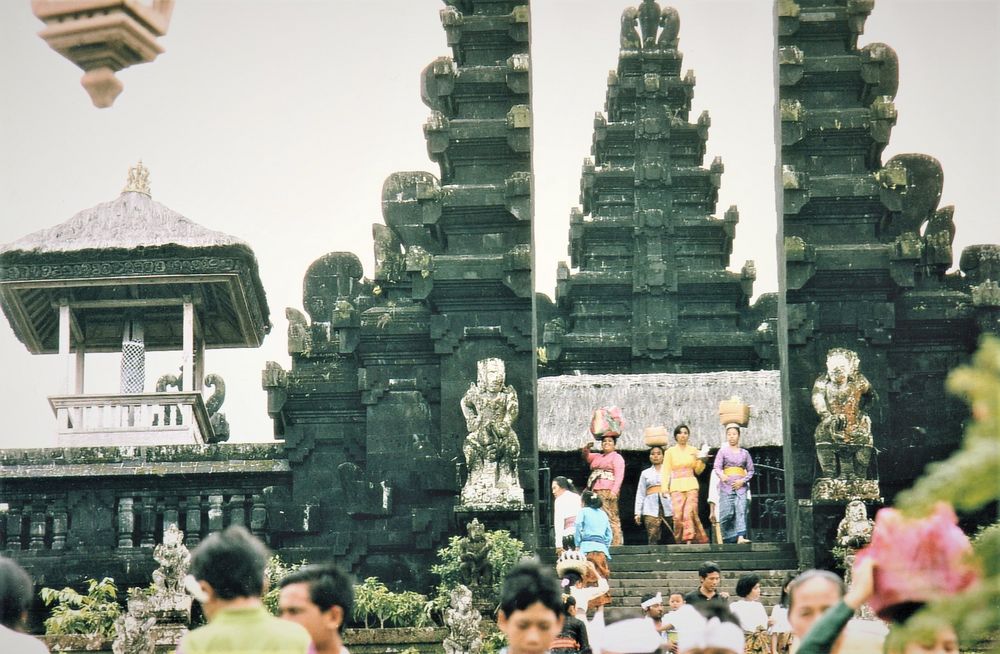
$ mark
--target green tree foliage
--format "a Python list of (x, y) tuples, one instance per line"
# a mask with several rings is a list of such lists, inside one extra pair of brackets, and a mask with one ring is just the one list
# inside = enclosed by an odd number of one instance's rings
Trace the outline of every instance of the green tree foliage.
[[(492, 568), (492, 596), (499, 597), (503, 579), (511, 568), (528, 554), (523, 543), (505, 530), (486, 531), (485, 536), (489, 546), (488, 560)], [(432, 566), (431, 572), (441, 577), (433, 603), (436, 610), (443, 612), (450, 602), (451, 591), (462, 582), (460, 570), (462, 547), (465, 537), (453, 536), (448, 540), (448, 545), (438, 551), (439, 563)]]
[[(965, 398), (971, 406), (972, 419), (967, 425), (962, 447), (947, 460), (930, 465), (925, 475), (897, 499), (896, 506), (910, 516), (926, 515), (937, 501), (949, 502), (960, 511), (973, 511), (1000, 500), (1000, 338), (984, 337), (971, 365), (957, 369), (950, 374), (947, 381), (948, 390)], [(914, 639), (942, 619), (953, 625), (963, 642), (972, 644), (990, 634), (1000, 634), (1000, 522), (980, 531), (972, 543), (983, 573), (983, 581), (957, 596), (943, 597), (929, 604), (906, 623), (905, 630)]]
[(56, 603), (50, 615), (44, 622), (46, 635), (97, 635), (103, 638), (113, 638), (115, 633), (115, 622), (121, 613), (121, 608), (117, 602), (117, 588), (112, 578), (105, 577), (101, 580), (87, 579), (87, 594), (82, 594), (72, 588), (66, 587), (61, 590), (46, 587), (40, 590), (40, 596), (46, 606)]

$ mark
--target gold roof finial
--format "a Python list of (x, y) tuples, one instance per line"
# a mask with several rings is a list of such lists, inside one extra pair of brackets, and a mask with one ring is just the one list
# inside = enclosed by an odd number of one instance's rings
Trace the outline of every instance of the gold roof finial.
[(150, 190), (149, 171), (142, 163), (141, 158), (136, 165), (129, 168), (127, 183), (122, 192), (136, 192), (151, 196)]

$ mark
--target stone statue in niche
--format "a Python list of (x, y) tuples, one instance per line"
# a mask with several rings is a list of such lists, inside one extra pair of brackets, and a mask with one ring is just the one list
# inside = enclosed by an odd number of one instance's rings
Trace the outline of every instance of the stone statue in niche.
[(461, 407), (469, 432), (463, 447), (469, 476), (461, 494), (461, 503), (466, 506), (501, 506), (524, 505), (524, 493), (518, 481), (517, 462), (520, 452), (520, 444), (513, 425), (518, 416), (518, 397), (512, 386), (505, 384), (505, 365), (500, 358), (488, 358), (478, 362), (477, 382), (471, 386), (462, 398)]
[(460, 564), (459, 569), (463, 583), (474, 588), (481, 588), (488, 587), (492, 581), (492, 567), (489, 561), (489, 544), (485, 536), (485, 528), (477, 519), (473, 519), (467, 526), (468, 537), (460, 540)]
[(844, 500), (860, 498), (878, 499), (877, 483), (869, 479), (868, 473), (873, 447), (871, 420), (865, 409), (873, 394), (870, 382), (859, 370), (859, 359), (857, 353), (844, 348), (833, 348), (827, 352), (826, 373), (817, 378), (812, 390), (812, 403), (820, 418), (814, 434), (821, 475), (814, 487), (815, 499)]
[(152, 616), (141, 616), (129, 610), (118, 618), (115, 623), (115, 638), (112, 644), (112, 654), (154, 654), (156, 647), (156, 641), (152, 630), (156, 623), (156, 618)]
[(482, 649), (483, 644), (480, 632), (481, 614), (473, 607), (473, 596), (469, 588), (463, 585), (459, 585), (452, 590), (450, 598), (450, 605), (445, 611), (444, 621), (449, 631), (448, 635), (443, 642), (443, 647), (446, 654), (478, 654)]

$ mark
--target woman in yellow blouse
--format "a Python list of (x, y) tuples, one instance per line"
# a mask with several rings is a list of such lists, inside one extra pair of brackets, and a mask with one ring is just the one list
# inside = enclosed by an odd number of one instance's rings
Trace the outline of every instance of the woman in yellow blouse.
[(668, 481), (673, 513), (674, 533), (679, 543), (708, 543), (708, 538), (698, 515), (698, 496), (699, 486), (696, 475), (701, 473), (705, 467), (704, 459), (707, 454), (707, 444), (700, 450), (687, 444), (691, 433), (687, 425), (678, 425), (674, 431), (674, 437), (677, 443), (665, 451), (661, 478)]

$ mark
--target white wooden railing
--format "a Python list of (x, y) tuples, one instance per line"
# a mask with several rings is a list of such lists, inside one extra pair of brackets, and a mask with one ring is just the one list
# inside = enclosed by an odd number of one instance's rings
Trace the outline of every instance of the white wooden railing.
[(49, 396), (49, 401), (57, 418), (57, 445), (61, 447), (72, 446), (192, 444), (214, 441), (214, 434), (200, 391), (186, 392), (164, 392), (118, 395), (98, 394)]

